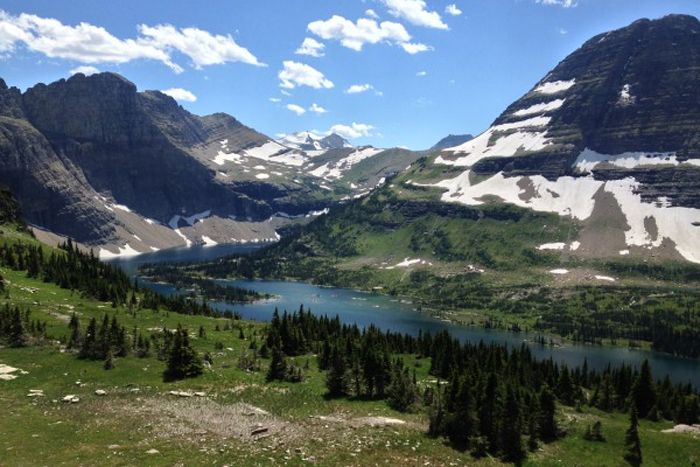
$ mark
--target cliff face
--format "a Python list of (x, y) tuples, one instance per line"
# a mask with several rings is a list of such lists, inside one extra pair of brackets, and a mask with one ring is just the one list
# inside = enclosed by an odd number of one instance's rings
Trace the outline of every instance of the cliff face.
[[(47, 85), (39, 84), (22, 93), (0, 81), (0, 183), (6, 183), (16, 195), (30, 223), (56, 234), (68, 236), (89, 246), (108, 247), (104, 255), (132, 253), (195, 243), (276, 240), (276, 228), (290, 216), (306, 216), (341, 200), (373, 188), (385, 172), (372, 170), (352, 179), (353, 183), (339, 181), (354, 163), (377, 154), (392, 154), (373, 149), (358, 151), (338, 135), (329, 135), (313, 142), (310, 152), (275, 141), (222, 112), (202, 117), (187, 112), (172, 98), (158, 91), (138, 92), (134, 84), (113, 72), (86, 76), (79, 74)], [(403, 157), (385, 166), (404, 168), (416, 157)], [(317, 168), (320, 160), (328, 166)], [(328, 157), (327, 151), (339, 152)], [(342, 167), (328, 168), (331, 163)]]
[[(506, 109), (494, 122), (493, 127), (517, 126), (504, 132), (525, 131), (543, 133), (543, 144), (530, 149), (524, 146), (519, 152), (503, 151), (481, 159), (472, 168), (477, 174), (488, 175), (501, 171), (513, 175), (545, 175), (548, 179), (577, 174), (576, 159), (587, 148), (604, 155), (617, 155), (630, 152), (655, 153), (673, 153), (679, 162), (700, 157), (700, 22), (695, 17), (672, 15), (658, 20), (639, 20), (624, 28), (599, 35), (591, 39), (565, 59), (529, 92)], [(677, 198), (679, 202), (698, 205), (697, 185), (689, 184), (684, 197)], [(692, 167), (685, 167), (661, 178), (676, 178), (682, 182), (694, 176), (682, 172), (696, 173)], [(619, 170), (607, 174), (601, 165), (594, 172), (603, 179), (632, 175)], [(522, 126), (523, 119), (534, 119), (531, 126)], [(497, 134), (492, 137), (492, 144), (497, 138)]]
[[(489, 194), (511, 203), (573, 217), (585, 224), (580, 241), (574, 248), (578, 252), (601, 256), (640, 254), (647, 256), (681, 257), (700, 262), (700, 130), (700, 20), (690, 16), (671, 15), (657, 20), (639, 20), (626, 27), (593, 37), (554, 68), (526, 94), (505, 109), (488, 130), (472, 140), (443, 150), (434, 160), (435, 166), (451, 166), (465, 170), (457, 177), (440, 181), (437, 185), (445, 189), (443, 200), (477, 205)], [(598, 235), (602, 225), (610, 235)]]

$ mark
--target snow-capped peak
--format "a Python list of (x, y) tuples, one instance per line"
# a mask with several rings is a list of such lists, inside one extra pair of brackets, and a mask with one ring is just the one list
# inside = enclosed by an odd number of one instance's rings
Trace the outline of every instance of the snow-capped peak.
[(290, 148), (305, 151), (321, 151), (330, 149), (349, 148), (353, 147), (349, 142), (340, 136), (334, 133), (325, 136), (320, 134), (308, 131), (293, 133), (281, 135), (277, 140), (278, 143)]

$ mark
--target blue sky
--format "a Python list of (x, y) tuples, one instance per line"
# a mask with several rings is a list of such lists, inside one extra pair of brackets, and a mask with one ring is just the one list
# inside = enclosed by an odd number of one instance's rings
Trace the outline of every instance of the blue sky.
[[(563, 58), (596, 33), (624, 26), (641, 17), (657, 18), (669, 13), (685, 13), (700, 17), (700, 0), (312, 0), (205, 1), (0, 0), (0, 77), (23, 90), (38, 82), (49, 82), (68, 76), (80, 66), (118, 72), (134, 82), (140, 89), (183, 89), (177, 95), (184, 107), (198, 115), (222, 111), (271, 136), (301, 130), (325, 132), (335, 128), (358, 144), (426, 148), (448, 133), (480, 133), (510, 103), (529, 89)], [(295, 53), (306, 38), (314, 39), (306, 49), (316, 56)], [(347, 92), (354, 85), (365, 92)]]

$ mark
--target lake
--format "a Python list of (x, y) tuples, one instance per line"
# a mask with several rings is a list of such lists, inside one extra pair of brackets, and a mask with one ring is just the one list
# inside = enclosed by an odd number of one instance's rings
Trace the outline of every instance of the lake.
[[(639, 366), (646, 358), (650, 361), (655, 378), (662, 378), (668, 374), (674, 382), (692, 382), (696, 387), (700, 387), (700, 360), (683, 358), (646, 350), (567, 343), (560, 347), (543, 346), (532, 341), (535, 335), (456, 325), (416, 311), (412, 304), (389, 296), (340, 288), (324, 287), (298, 282), (253, 280), (222, 280), (218, 283), (233, 285), (275, 295), (275, 299), (250, 304), (236, 305), (212, 301), (212, 306), (220, 311), (231, 310), (237, 311), (246, 319), (269, 321), (275, 308), (294, 312), (302, 304), (313, 313), (319, 315), (339, 316), (342, 322), (362, 327), (374, 324), (381, 329), (416, 335), (420, 331), (434, 333), (441, 330), (447, 330), (456, 337), (464, 341), (479, 342), (496, 342), (516, 346), (527, 342), (536, 358), (549, 359), (572, 366), (581, 365), (586, 358), (590, 368), (601, 370), (611, 363), (614, 367), (623, 363)], [(162, 262), (205, 261), (236, 253), (250, 253), (261, 245), (219, 245), (211, 247), (198, 247), (171, 249), (128, 258), (115, 259), (110, 262), (121, 267), (130, 275), (135, 275), (139, 266), (147, 263)], [(153, 284), (141, 280), (141, 284), (165, 294), (176, 293), (175, 288), (167, 284)]]

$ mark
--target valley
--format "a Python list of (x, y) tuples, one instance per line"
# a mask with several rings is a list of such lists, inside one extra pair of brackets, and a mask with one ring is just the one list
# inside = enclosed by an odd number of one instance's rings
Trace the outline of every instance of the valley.
[[(0, 59), (10, 65), (1, 74), (17, 78), (15, 54), (46, 55), (35, 66), (51, 68), (66, 59), (81, 63), (67, 78), (0, 80), (0, 465), (369, 465), (680, 466), (700, 463), (700, 19), (676, 13), (619, 24), (597, 19), (584, 40), (546, 22), (569, 55), (551, 62), (551, 41), (540, 26), (529, 29), (523, 45), (510, 43), (517, 33), (472, 28), (476, 37), (459, 46), (477, 47), (484, 67), (437, 37), (460, 29), (457, 3), (433, 12), (424, 0), (380, 0), (354, 22), (338, 15), (308, 23), (295, 59), (322, 64), (339, 51), (351, 54), (323, 73), (309, 64), (283, 58), (277, 71), (270, 66), (280, 44), (264, 62), (236, 42), (252, 37), (289, 41), (270, 8), (265, 24), (235, 14), (224, 18), (241, 26), (234, 33), (212, 34), (196, 27), (138, 23), (136, 37), (123, 40), (87, 22), (72, 27), (54, 19), (0, 9)], [(491, 53), (537, 44), (543, 57), (505, 55), (531, 83), (510, 71), (512, 83), (502, 81)], [(573, 13), (589, 7), (584, 2), (533, 0), (512, 5)], [(501, 112), (480, 134), (466, 132), (483, 108), (493, 113), (488, 91)], [(257, 75), (208, 72), (231, 61), (253, 66)], [(356, 65), (364, 46), (406, 54), (403, 60), (385, 60), (365, 50), (363, 66)], [(128, 64), (134, 59), (166, 68), (168, 86), (149, 89), (165, 75)], [(424, 57), (442, 56), (427, 40), (451, 49), (450, 66)], [(437, 31), (414, 39), (400, 22)], [(396, 130), (427, 147), (397, 145)], [(274, 136), (266, 135), (218, 108), (229, 109)], [(477, 70), (494, 81), (492, 88), (470, 75)], [(292, 117), (298, 132), (275, 131)], [(201, 100), (181, 83), (198, 83)], [(456, 95), (471, 96), (454, 114)], [(438, 126), (443, 137), (423, 144)], [(204, 11), (187, 19), (196, 22), (212, 13)], [(601, 24), (617, 24), (617, 28), (600, 33)], [(59, 47), (63, 34), (76, 40)]]

